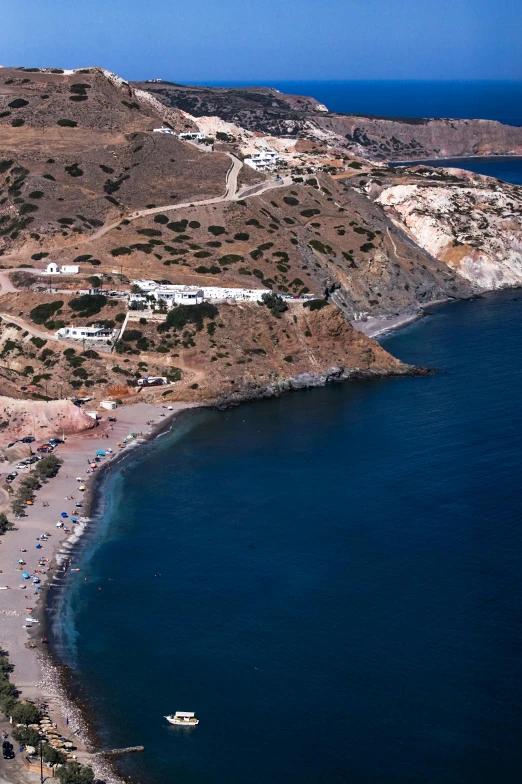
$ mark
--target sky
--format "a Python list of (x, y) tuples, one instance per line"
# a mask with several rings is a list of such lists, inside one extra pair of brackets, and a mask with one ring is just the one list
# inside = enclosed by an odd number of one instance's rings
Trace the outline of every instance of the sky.
[(73, 68), (100, 65), (128, 79), (160, 78), (182, 82), (356, 79), (522, 79), (522, 47), (519, 40), (522, 27), (522, 0), (86, 0), (0, 0), (0, 65)]

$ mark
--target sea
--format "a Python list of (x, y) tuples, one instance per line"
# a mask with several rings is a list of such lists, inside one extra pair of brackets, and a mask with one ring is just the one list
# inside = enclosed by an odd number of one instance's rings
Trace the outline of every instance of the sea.
[[(382, 339), (383, 346), (400, 359), (437, 370), (428, 376), (349, 382), (248, 404), (225, 412), (198, 410), (179, 415), (168, 432), (131, 453), (101, 482), (92, 526), (65, 589), (53, 592), (50, 609), (53, 654), (71, 669), (73, 684), (90, 711), (103, 749), (144, 744), (145, 752), (120, 757), (120, 769), (141, 784), (262, 784), (518, 784), (522, 779), (522, 681), (519, 674), (522, 631), (522, 497), (519, 490), (522, 431), (521, 385), (522, 293), (509, 289), (473, 301), (434, 306), (424, 319)], [(170, 726), (163, 717), (177, 710), (195, 711), (201, 723), (193, 730)]]

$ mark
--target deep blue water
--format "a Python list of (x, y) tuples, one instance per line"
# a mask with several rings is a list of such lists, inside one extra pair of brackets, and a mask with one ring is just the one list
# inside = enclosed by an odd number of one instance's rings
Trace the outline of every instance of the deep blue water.
[[(393, 117), (438, 117), (490, 119), (517, 126), (522, 125), (522, 81), (364, 81), (271, 81), (255, 83), (259, 85), (274, 87), (284, 93), (312, 96), (327, 106), (331, 112), (362, 114)], [(204, 82), (210, 86), (252, 86), (252, 82)]]
[[(65, 598), (66, 657), (82, 680), (108, 747), (144, 744), (147, 752), (122, 758), (125, 769), (143, 784), (222, 784), (346, 784), (520, 784), (522, 773), (520, 652), (522, 648), (522, 498), (520, 492), (522, 295), (512, 291), (433, 309), (433, 315), (386, 339), (385, 347), (404, 360), (441, 369), (435, 376), (346, 383), (248, 405), (226, 412), (199, 412), (182, 421), (178, 430), (147, 448), (150, 455), (114, 473), (104, 490), (108, 501), (99, 529)], [(191, 732), (168, 726), (162, 715), (174, 710), (196, 710), (202, 724)]]
[(468, 158), (441, 159), (425, 160), (421, 162), (428, 165), (438, 167), (455, 167), (465, 169), (516, 184), (522, 185), (522, 157), (472, 157)]

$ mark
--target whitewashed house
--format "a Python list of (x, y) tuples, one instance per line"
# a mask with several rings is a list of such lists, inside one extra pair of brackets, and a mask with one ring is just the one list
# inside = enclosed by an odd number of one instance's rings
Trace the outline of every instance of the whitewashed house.
[(61, 274), (78, 274), (80, 271), (80, 267), (77, 265), (63, 265), (60, 267), (54, 262), (50, 262), (45, 269), (42, 274), (54, 275)]
[(178, 138), (186, 140), (202, 140), (206, 138), (206, 134), (203, 132), (195, 132), (192, 131), (188, 132), (183, 132), (178, 134)]
[(189, 305), (201, 304), (204, 299), (203, 291), (197, 287), (168, 285), (158, 286), (152, 293), (156, 301), (164, 301), (168, 306), (172, 306), (180, 304)]
[(265, 289), (251, 289), (235, 288), (213, 287), (203, 287), (202, 289), (205, 299), (221, 300), (232, 299), (236, 301), (251, 302), (256, 302), (260, 300), (263, 295), (273, 293), (269, 290)]
[(83, 341), (110, 341), (113, 336), (113, 330), (103, 327), (70, 326), (62, 328), (56, 331), (56, 337), (63, 339), (69, 339)]
[(161, 127), (159, 128), (155, 128), (154, 127), (153, 132), (166, 134), (171, 135), (176, 135), (174, 130), (170, 128), (165, 127)]
[(257, 170), (261, 171), (268, 170), (274, 167), (279, 160), (279, 155), (274, 151), (268, 150), (253, 152), (250, 156), (244, 159), (244, 163)]

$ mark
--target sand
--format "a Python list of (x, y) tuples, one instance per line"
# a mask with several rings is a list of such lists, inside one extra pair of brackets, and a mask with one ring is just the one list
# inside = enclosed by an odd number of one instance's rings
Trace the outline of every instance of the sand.
[[(43, 631), (45, 590), (36, 591), (32, 581), (23, 579), (22, 571), (40, 577), (42, 586), (54, 577), (57, 566), (67, 558), (67, 551), (85, 527), (69, 522), (71, 516), (88, 515), (92, 481), (96, 476), (96, 471), (88, 474), (89, 463), (98, 449), (111, 448), (114, 452), (99, 463), (100, 467), (122, 452), (130, 449), (182, 410), (192, 406), (185, 403), (173, 403), (171, 412), (163, 404), (136, 403), (105, 413), (97, 428), (83, 433), (67, 436), (65, 443), (58, 446), (54, 453), (64, 461), (57, 476), (44, 485), (37, 493), (34, 505), (27, 508), (27, 516), (18, 520), (6, 509), (7, 516), (18, 528), (0, 537), (0, 645), (7, 650), (14, 667), (12, 678), (23, 698), (48, 702), (53, 718), (66, 734), (74, 737), (74, 729), (80, 730), (80, 716), (73, 706), (67, 705), (45, 654), (47, 645), (40, 643), (39, 626)], [(69, 535), (55, 526), (64, 511), (70, 516), (63, 523), (72, 530)], [(141, 433), (143, 437), (130, 440), (123, 450), (116, 445), (133, 432)], [(9, 777), (13, 781), (22, 774), (21, 766), (12, 761), (9, 770), (18, 775)], [(2, 484), (14, 465), (3, 464), (0, 479)], [(41, 549), (36, 549), (38, 538), (44, 532), (51, 534), (50, 538), (41, 542)], [(41, 619), (30, 629), (24, 628), (26, 618)], [(87, 488), (85, 492), (79, 491), (77, 477), (83, 477)], [(29, 470), (21, 471), (13, 484), (15, 491), (18, 482)], [(69, 726), (65, 724), (65, 712), (72, 714)], [(114, 423), (108, 422), (107, 416), (115, 416), (118, 420)], [(36, 642), (36, 648), (27, 648), (29, 640)], [(74, 504), (80, 500), (85, 507), (77, 509)], [(40, 559), (45, 559), (46, 566), (37, 565)], [(21, 558), (26, 562), (22, 567), (16, 562)], [(82, 743), (78, 737), (78, 746), (82, 750)], [(0, 775), (7, 774), (4, 766)]]
[(353, 327), (367, 336), (374, 338), (396, 330), (423, 317), (423, 313), (417, 314), (404, 315), (393, 317), (368, 317), (366, 321), (350, 321)]

